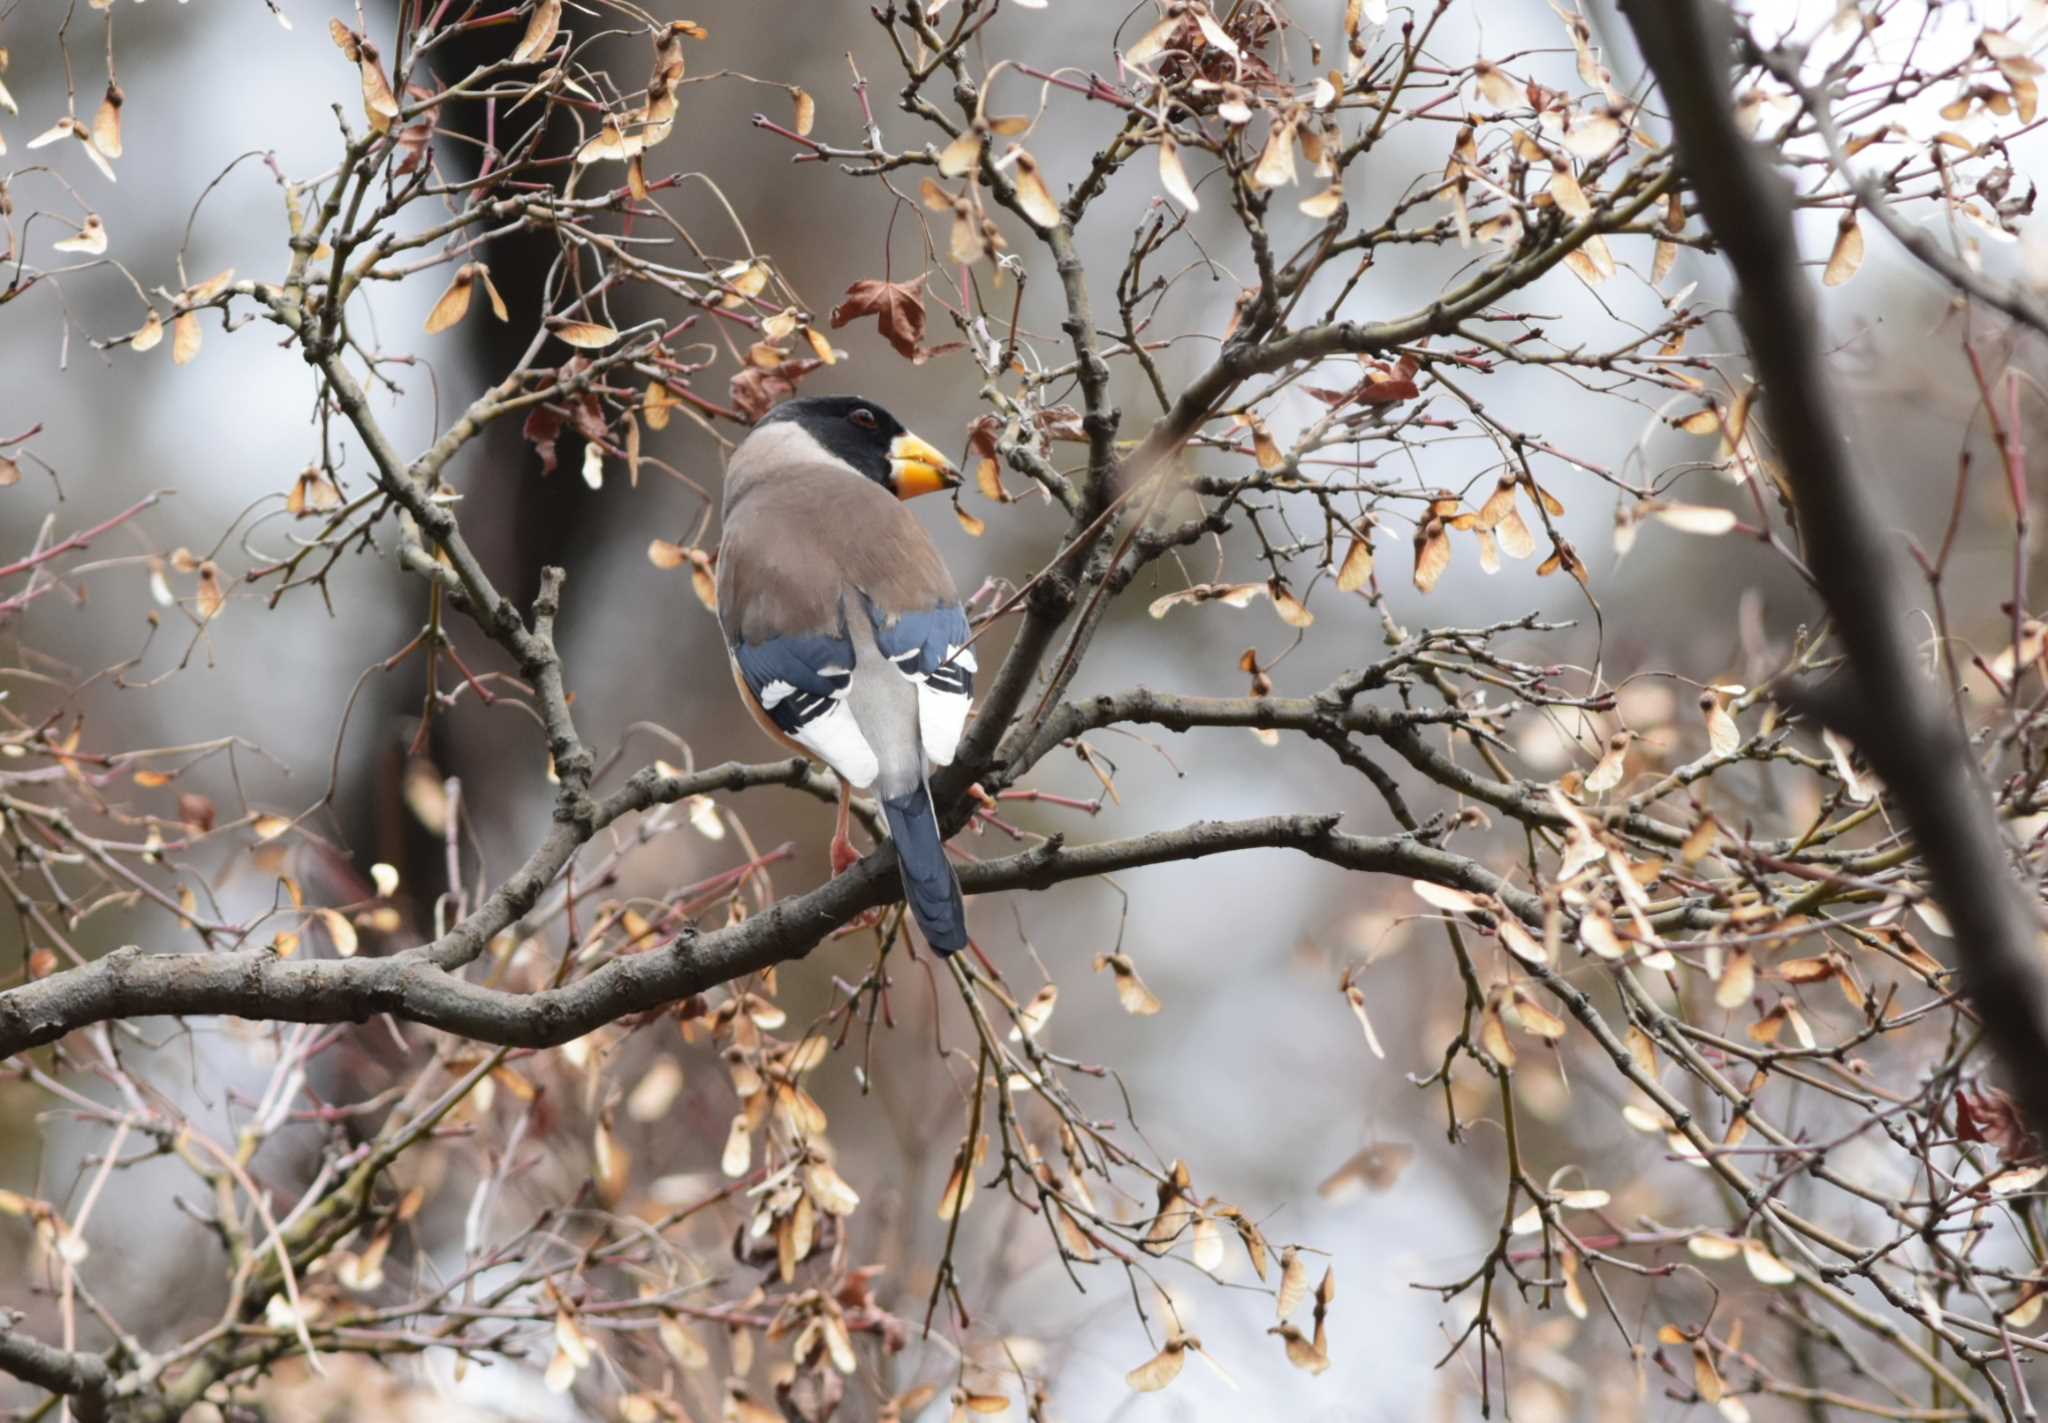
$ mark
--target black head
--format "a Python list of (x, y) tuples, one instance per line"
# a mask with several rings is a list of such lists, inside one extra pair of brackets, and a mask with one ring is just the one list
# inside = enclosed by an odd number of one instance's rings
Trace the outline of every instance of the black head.
[(759, 421), (760, 426), (785, 422), (797, 424), (827, 452), (901, 499), (957, 485), (959, 477), (942, 454), (906, 429), (892, 414), (875, 402), (855, 395), (794, 398), (773, 408)]

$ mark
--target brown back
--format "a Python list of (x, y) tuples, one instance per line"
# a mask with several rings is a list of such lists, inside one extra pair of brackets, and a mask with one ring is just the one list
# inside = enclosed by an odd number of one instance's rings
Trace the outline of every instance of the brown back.
[(932, 541), (907, 506), (878, 485), (824, 455), (808, 437), (782, 438), (783, 425), (758, 432), (741, 445), (728, 471), (723, 535), (718, 562), (719, 615), (728, 637), (753, 643), (784, 635), (835, 632), (839, 626), (841, 597), (850, 590), (865, 592), (886, 614), (920, 611), (958, 599), (952, 579)]

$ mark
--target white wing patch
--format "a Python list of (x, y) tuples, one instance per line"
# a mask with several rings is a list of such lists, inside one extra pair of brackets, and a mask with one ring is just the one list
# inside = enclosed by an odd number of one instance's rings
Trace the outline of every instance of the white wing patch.
[(951, 686), (963, 679), (946, 674), (953, 667), (971, 676), (978, 668), (973, 649), (954, 646), (947, 649), (946, 666), (934, 677), (912, 675), (918, 686), (919, 718), (921, 737), (927, 759), (935, 765), (950, 765), (957, 749), (972, 702), (969, 692), (953, 690)]
[(814, 753), (856, 789), (865, 789), (875, 782), (879, 773), (878, 757), (859, 726), (849, 705), (843, 700), (835, 699), (829, 710), (812, 718), (792, 738)]
[(762, 688), (758, 698), (763, 710), (772, 710), (797, 690), (793, 684), (782, 680), (773, 680)]
[(927, 759), (933, 764), (943, 766), (952, 764), (971, 705), (971, 697), (964, 693), (941, 691), (920, 678), (918, 688), (918, 713), (921, 738)]

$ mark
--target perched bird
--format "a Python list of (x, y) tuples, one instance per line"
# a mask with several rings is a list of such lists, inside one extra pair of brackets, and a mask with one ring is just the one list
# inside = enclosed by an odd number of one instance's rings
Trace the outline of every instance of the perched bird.
[(851, 396), (791, 399), (765, 415), (734, 452), (725, 477), (717, 604), (740, 692), (759, 724), (783, 745), (827, 764), (841, 780), (832, 856), (835, 875), (858, 859), (847, 834), (850, 790), (875, 788), (896, 848), (905, 898), (927, 942), (941, 955), (959, 951), (968, 941), (961, 892), (945, 850), (926, 779), (931, 767), (951, 763), (968, 714), (976, 665), (964, 610), (938, 550), (903, 501), (957, 485), (960, 477), (946, 458), (873, 402)]

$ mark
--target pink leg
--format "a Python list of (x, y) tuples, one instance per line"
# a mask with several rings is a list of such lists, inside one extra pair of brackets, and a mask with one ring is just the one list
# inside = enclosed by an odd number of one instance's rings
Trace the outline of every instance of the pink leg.
[(843, 874), (862, 858), (849, 838), (851, 787), (842, 777), (839, 783), (839, 794), (834, 835), (831, 844), (831, 862), (834, 877)]

